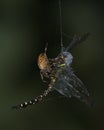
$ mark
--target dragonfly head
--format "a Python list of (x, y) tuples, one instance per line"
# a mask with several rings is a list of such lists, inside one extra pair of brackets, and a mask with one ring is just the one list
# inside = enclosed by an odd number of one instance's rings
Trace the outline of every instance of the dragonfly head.
[(63, 54), (61, 54), (63, 58), (66, 65), (67, 66), (68, 66), (72, 63), (73, 57), (70, 52), (65, 52), (67, 51), (63, 52), (61, 53)]

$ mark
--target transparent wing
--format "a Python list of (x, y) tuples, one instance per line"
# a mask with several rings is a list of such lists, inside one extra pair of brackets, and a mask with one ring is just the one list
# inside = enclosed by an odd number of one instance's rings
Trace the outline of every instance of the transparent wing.
[(72, 40), (68, 47), (64, 50), (66, 51), (71, 50), (73, 47), (82, 42), (86, 40), (90, 34), (89, 33), (85, 33), (83, 36), (79, 37), (75, 35)]
[(60, 93), (61, 94), (67, 97), (75, 97), (82, 101), (86, 102), (87, 100), (88, 95), (89, 97), (89, 93), (86, 88), (82, 82), (73, 72), (70, 68), (71, 67), (67, 67), (67, 68), (62, 69), (58, 74), (57, 78), (58, 77), (54, 87), (54, 89)]

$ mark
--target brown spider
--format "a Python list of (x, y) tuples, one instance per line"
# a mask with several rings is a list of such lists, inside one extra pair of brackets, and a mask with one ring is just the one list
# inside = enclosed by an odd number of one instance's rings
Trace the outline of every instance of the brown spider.
[(49, 79), (50, 77), (50, 73), (52, 69), (50, 63), (49, 59), (48, 58), (46, 53), (47, 49), (47, 47), (48, 43), (47, 42), (44, 52), (39, 55), (38, 58), (38, 66), (40, 70), (40, 72), (41, 78), (43, 82), (48, 82), (44, 79)]

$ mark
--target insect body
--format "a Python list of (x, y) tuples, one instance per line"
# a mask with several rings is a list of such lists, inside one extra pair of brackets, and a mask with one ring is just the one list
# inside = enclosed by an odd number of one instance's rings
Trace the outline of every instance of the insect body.
[(89, 104), (89, 98), (88, 100), (89, 94), (89, 93), (86, 88), (82, 81), (75, 75), (72, 69), (71, 64), (73, 60), (73, 56), (71, 55), (70, 51), (72, 48), (72, 47), (86, 39), (88, 35), (88, 33), (86, 34), (82, 37), (74, 37), (72, 41), (67, 48), (61, 48), (62, 52), (61, 50), (60, 54), (55, 58), (54, 63), (54, 68), (57, 68), (52, 70), (55, 70), (55, 75), (56, 81), (53, 87), (53, 89), (54, 89), (60, 93), (61, 94), (67, 97), (75, 97), (80, 100), (88, 104)]
[(58, 91), (58, 92), (66, 97), (75, 97), (80, 100), (86, 103), (88, 102), (87, 98), (89, 97), (89, 93), (84, 85), (80, 79), (76, 76), (72, 70), (71, 65), (73, 58), (73, 57), (70, 52), (73, 46), (82, 41), (82, 39), (87, 38), (88, 34), (86, 34), (81, 38), (78, 37), (76, 41), (74, 38), (70, 45), (66, 48), (61, 48), (61, 52), (60, 53), (56, 58), (50, 59), (47, 57), (46, 53), (46, 49), (45, 47), (45, 52), (40, 54), (38, 58), (38, 65), (40, 69), (40, 72), (42, 81), (47, 83), (48, 87), (42, 94), (33, 99), (29, 101), (25, 102), (13, 107), (14, 108), (18, 109), (26, 107), (29, 105), (35, 104), (43, 100), (49, 93), (50, 92), (54, 90)]
[[(75, 97), (80, 100), (86, 103), (88, 103), (88, 102), (87, 98), (89, 97), (89, 93), (84, 85), (80, 79), (76, 76), (72, 70), (71, 66), (72, 60), (73, 62), (73, 57), (71, 53), (70, 52), (73, 47), (79, 43), (83, 41), (87, 38), (89, 34), (88, 33), (81, 37), (78, 37), (75, 35), (72, 41), (69, 45), (69, 46), (65, 48), (63, 47), (62, 32), (62, 23), (61, 19), (60, 19), (60, 23), (61, 41), (61, 50), (57, 57), (55, 58), (48, 58), (46, 53), (47, 49), (47, 43), (44, 52), (39, 55), (38, 60), (38, 66), (40, 70), (40, 73), (42, 81), (47, 83), (48, 88), (41, 94), (33, 99), (29, 101), (27, 101), (16, 106), (13, 106), (13, 108), (18, 109), (20, 109), (28, 106), (29, 105), (35, 104), (43, 100), (51, 91), (55, 90), (61, 94), (62, 95), (66, 97)], [(60, 0), (59, 0), (60, 14), (60, 18), (61, 18), (61, 4)]]
[(54, 89), (60, 93), (61, 94), (67, 97), (75, 97), (80, 100), (86, 103), (88, 103), (88, 99), (87, 98), (89, 97), (89, 93), (86, 88), (82, 82), (74, 73), (71, 67), (71, 65), (73, 57), (70, 52), (64, 51), (65, 52), (61, 52), (61, 54), (57, 57), (57, 61), (59, 57), (60, 60), (60, 57), (63, 57), (64, 61), (64, 66), (63, 63), (60, 63), (58, 66), (60, 67), (57, 67), (56, 78), (57, 78), (56, 82), (54, 86)]

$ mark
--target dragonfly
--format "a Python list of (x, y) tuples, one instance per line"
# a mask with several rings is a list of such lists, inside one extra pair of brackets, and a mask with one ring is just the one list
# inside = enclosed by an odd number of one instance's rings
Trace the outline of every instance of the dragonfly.
[(42, 101), (49, 93), (55, 90), (61, 94), (62, 95), (69, 98), (74, 97), (75, 97), (81, 101), (87, 103), (89, 103), (88, 102), (87, 98), (89, 97), (89, 93), (87, 89), (81, 80), (75, 75), (71, 66), (73, 59), (73, 57), (70, 51), (74, 46), (83, 41), (87, 38), (89, 34), (88, 33), (80, 37), (74, 36), (73, 40), (72, 41), (69, 45), (68, 47), (64, 48), (62, 45), (61, 50), (61, 51), (56, 58), (48, 58), (46, 53), (47, 49), (47, 45), (45, 48), (44, 52), (39, 55), (38, 60), (38, 65), (40, 69), (40, 73), (42, 81), (48, 84), (48, 88), (41, 94), (33, 99), (29, 101), (27, 101), (18, 105), (14, 106), (12, 107), (16, 109), (21, 109), (33, 104), (35, 104)]
[(87, 89), (81, 80), (75, 75), (73, 70), (71, 66), (73, 61), (73, 57), (71, 53), (71, 50), (78, 44), (86, 40), (89, 35), (89, 33), (84, 34), (83, 36), (79, 36), (75, 35), (70, 43), (67, 47), (64, 47), (63, 42), (62, 35), (62, 28), (61, 11), (61, 4), (60, 0), (59, 0), (60, 14), (60, 22), (61, 42), (61, 48), (59, 54), (54, 58), (48, 58), (47, 54), (47, 50), (48, 42), (46, 45), (44, 50), (38, 57), (38, 61), (37, 63), (40, 70), (40, 74), (42, 81), (46, 83), (48, 87), (43, 93), (36, 97), (31, 100), (27, 101), (23, 102), (25, 103), (19, 103), (21, 104), (11, 107), (14, 109), (22, 109), (30, 105), (36, 104), (44, 100), (50, 92), (55, 91), (56, 91), (65, 97), (69, 98), (74, 97), (87, 104), (88, 102), (88, 98), (90, 94), (89, 93)]

